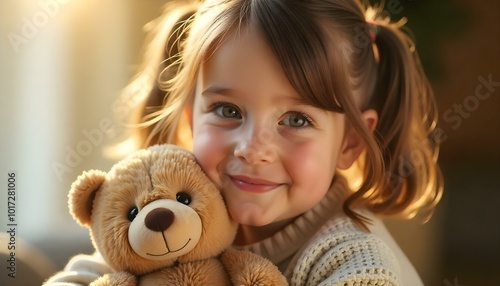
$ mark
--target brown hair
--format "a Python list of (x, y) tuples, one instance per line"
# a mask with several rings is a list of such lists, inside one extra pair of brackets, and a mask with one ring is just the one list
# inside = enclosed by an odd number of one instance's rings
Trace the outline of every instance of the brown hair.
[[(349, 125), (362, 135), (367, 145), (363, 163), (364, 181), (343, 204), (345, 213), (363, 226), (366, 219), (351, 209), (361, 205), (377, 214), (413, 216), (421, 209), (433, 210), (442, 193), (442, 177), (437, 163), (438, 145), (432, 137), (438, 115), (432, 91), (421, 66), (412, 41), (401, 29), (399, 23), (391, 23), (381, 12), (351, 0), (294, 1), (290, 0), (208, 0), (203, 3), (196, 1), (178, 1), (168, 5), (149, 38), (151, 42), (146, 51), (145, 63), (138, 75), (131, 83), (126, 94), (141, 95), (141, 100), (134, 110), (138, 112), (132, 118), (132, 123), (138, 123), (135, 135), (139, 148), (156, 143), (172, 143), (183, 145), (180, 134), (185, 130), (183, 115), (184, 107), (191, 103), (199, 68), (210, 51), (223, 40), (226, 34), (244, 25), (258, 28), (279, 60), (291, 84), (308, 104), (327, 110), (345, 113)], [(374, 108), (380, 116), (375, 131), (370, 132), (361, 117), (361, 111)]]

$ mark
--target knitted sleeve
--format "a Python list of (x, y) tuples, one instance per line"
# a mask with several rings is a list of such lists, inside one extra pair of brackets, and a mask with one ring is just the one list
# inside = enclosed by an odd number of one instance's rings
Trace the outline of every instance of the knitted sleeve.
[(291, 279), (291, 285), (401, 285), (396, 275), (400, 272), (399, 265), (392, 252), (381, 239), (374, 235), (363, 231), (356, 226), (347, 217), (330, 221), (323, 227), (303, 250), (295, 265)]
[(88, 285), (95, 280), (104, 274), (112, 272), (111, 268), (105, 263), (100, 254), (96, 252), (94, 255), (85, 255), (81, 254), (76, 256), (71, 259), (63, 271), (56, 274), (47, 280), (43, 285), (50, 286), (73, 286)]

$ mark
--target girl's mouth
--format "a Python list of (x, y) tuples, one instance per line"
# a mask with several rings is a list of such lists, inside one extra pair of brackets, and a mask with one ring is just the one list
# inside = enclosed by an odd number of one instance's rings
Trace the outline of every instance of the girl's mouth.
[(235, 186), (244, 191), (258, 193), (262, 193), (267, 192), (273, 190), (282, 185), (282, 184), (277, 183), (261, 179), (248, 177), (241, 175), (229, 175), (230, 180)]

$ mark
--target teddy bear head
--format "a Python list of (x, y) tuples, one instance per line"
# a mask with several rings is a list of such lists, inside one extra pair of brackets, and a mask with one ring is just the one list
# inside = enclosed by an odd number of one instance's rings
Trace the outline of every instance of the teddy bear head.
[(108, 173), (95, 170), (85, 172), (72, 184), (69, 196), (69, 204), (70, 212), (78, 223), (89, 228), (93, 244), (110, 266), (117, 271), (127, 271), (137, 276), (178, 263), (188, 262), (217, 256), (232, 243), (236, 232), (237, 224), (230, 219), (223, 199), (218, 189), (207, 177), (190, 152), (172, 145), (156, 145), (149, 148), (137, 151), (113, 166)]

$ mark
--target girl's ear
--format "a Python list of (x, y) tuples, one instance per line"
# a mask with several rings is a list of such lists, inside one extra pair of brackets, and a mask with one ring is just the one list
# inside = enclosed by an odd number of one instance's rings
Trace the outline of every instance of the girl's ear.
[[(350, 168), (353, 163), (357, 160), (360, 155), (364, 150), (366, 145), (361, 135), (353, 128), (351, 127), (346, 130), (339, 157), (337, 165), (338, 169), (344, 170)], [(376, 126), (378, 118), (378, 115), (376, 111), (372, 109), (367, 109), (369, 110), (363, 111), (361, 115), (369, 131), (373, 132)]]

